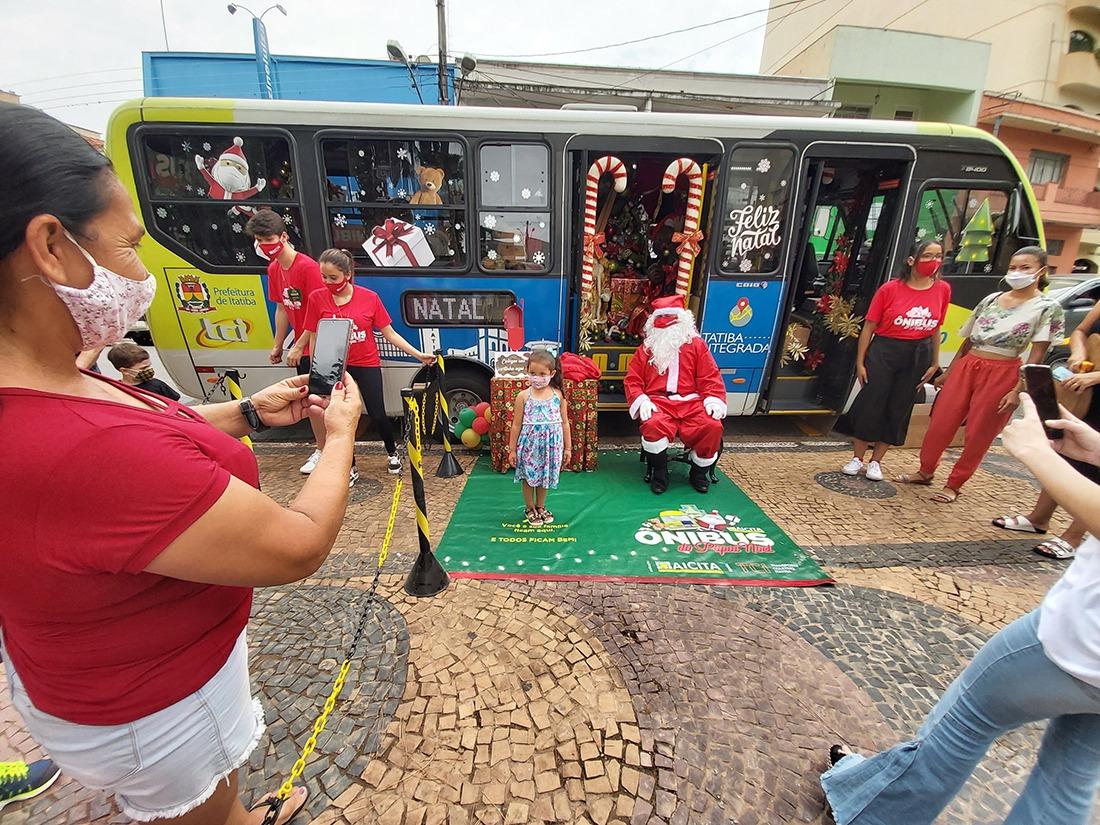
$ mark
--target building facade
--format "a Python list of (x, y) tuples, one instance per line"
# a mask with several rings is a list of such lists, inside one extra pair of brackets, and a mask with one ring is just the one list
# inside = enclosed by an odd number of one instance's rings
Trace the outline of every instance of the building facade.
[[(772, 0), (761, 62), (762, 73), (800, 74), (803, 70), (833, 79), (833, 98), (841, 102), (840, 116), (908, 117), (976, 123), (1004, 140), (1028, 171), (1039, 198), (1054, 264), (1062, 274), (1073, 269), (1095, 271), (1100, 260), (1100, 196), (1096, 191), (1100, 152), (1100, 4), (1078, 0), (1058, 0), (1042, 3), (1031, 0), (906, 0), (891, 4), (873, 0), (834, 0), (794, 7)], [(959, 71), (961, 55), (985, 49), (987, 69), (979, 80), (976, 69), (956, 76), (975, 92), (966, 105), (951, 106), (950, 73)], [(920, 84), (923, 72), (936, 82)]]

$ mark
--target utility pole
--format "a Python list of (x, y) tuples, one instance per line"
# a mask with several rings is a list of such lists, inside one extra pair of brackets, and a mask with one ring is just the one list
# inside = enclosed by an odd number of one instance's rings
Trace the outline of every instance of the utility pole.
[(448, 104), (447, 52), (446, 35), (446, 17), (445, 0), (436, 0), (437, 10), (438, 34), (439, 47), (438, 68), (439, 102), (444, 105)]

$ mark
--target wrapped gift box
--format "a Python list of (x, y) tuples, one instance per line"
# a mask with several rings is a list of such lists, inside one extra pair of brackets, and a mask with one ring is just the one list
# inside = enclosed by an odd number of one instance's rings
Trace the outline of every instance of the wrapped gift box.
[(617, 319), (628, 315), (641, 303), (647, 281), (641, 278), (624, 278), (612, 277), (610, 283), (611, 298), (608, 313), (609, 319)]
[(382, 226), (377, 226), (372, 229), (371, 234), (363, 244), (364, 249), (375, 264), (384, 267), (423, 267), (431, 265), (435, 260), (435, 256), (431, 249), (423, 231), (420, 227), (394, 218), (387, 218)]
[[(564, 391), (572, 438), (572, 462), (561, 469), (572, 471), (595, 470), (598, 458), (597, 406), (598, 398), (598, 384), (596, 380), (575, 381), (564, 380)], [(492, 467), (499, 472), (508, 472), (507, 461), (508, 444), (514, 411), (514, 401), (519, 392), (527, 388), (526, 378), (492, 378), (491, 383), (491, 405), (490, 438)]]

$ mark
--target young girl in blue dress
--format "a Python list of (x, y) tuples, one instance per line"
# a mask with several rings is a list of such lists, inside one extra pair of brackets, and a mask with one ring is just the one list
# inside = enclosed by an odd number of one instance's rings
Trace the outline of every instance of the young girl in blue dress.
[(529, 354), (527, 366), (529, 388), (520, 392), (514, 401), (514, 414), (509, 443), (509, 466), (515, 468), (515, 481), (522, 483), (526, 521), (534, 527), (553, 523), (555, 517), (545, 506), (548, 489), (557, 487), (561, 465), (571, 461), (571, 436), (557, 360), (549, 351), (537, 350)]

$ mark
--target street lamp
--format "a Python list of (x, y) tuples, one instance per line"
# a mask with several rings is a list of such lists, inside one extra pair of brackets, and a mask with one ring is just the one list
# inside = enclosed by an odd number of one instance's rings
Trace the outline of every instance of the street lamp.
[(412, 88), (416, 91), (420, 104), (424, 103), (423, 99), (412, 64), (406, 52), (398, 41), (392, 39), (387, 42), (387, 52), (390, 60), (405, 65), (411, 80)]
[(261, 14), (257, 15), (242, 4), (230, 3), (226, 7), (232, 16), (239, 10), (246, 12), (252, 17), (254, 42), (260, 93), (261, 98), (270, 99), (274, 98), (271, 67), (271, 59), (267, 33), (263, 20), (267, 13), (276, 10), (287, 16), (287, 12), (283, 5), (277, 3), (264, 10)]

